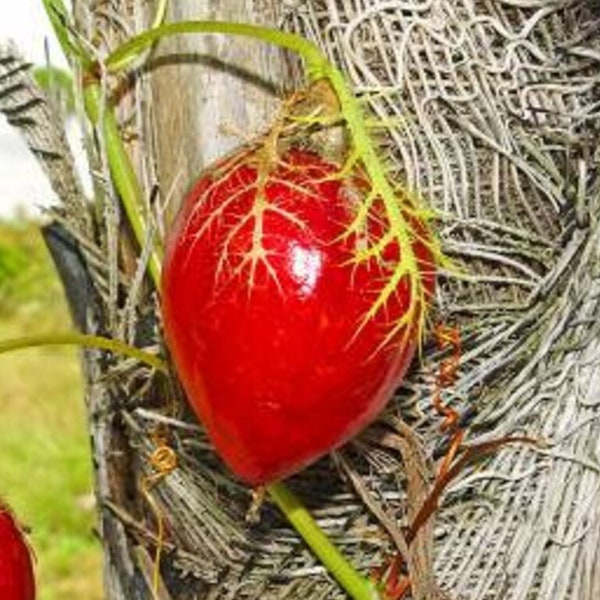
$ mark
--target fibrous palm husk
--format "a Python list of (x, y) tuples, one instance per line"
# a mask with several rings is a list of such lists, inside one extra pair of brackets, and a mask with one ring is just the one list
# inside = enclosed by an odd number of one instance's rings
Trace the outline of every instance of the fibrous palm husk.
[[(438, 212), (437, 227), (444, 249), (458, 268), (441, 276), (436, 299), (436, 319), (461, 327), (463, 350), (458, 379), (443, 398), (461, 412), (477, 411), (468, 431), (468, 444), (523, 433), (539, 444), (509, 445), (464, 472), (450, 485), (435, 516), (414, 543), (408, 559), (415, 598), (441, 597), (477, 599), (593, 599), (600, 596), (599, 447), (600, 338), (598, 334), (600, 287), (600, 192), (597, 175), (600, 80), (599, 8), (595, 2), (445, 1), (314, 0), (282, 4), (280, 25), (316, 41), (347, 74), (370, 114), (384, 126), (377, 135), (394, 174)], [(178, 389), (132, 362), (88, 354), (88, 396), (95, 447), (101, 530), (107, 552), (108, 595), (113, 598), (149, 598), (157, 516), (139, 486), (153, 470), (149, 458), (160, 434), (177, 453), (177, 466), (149, 491), (168, 527), (161, 572), (163, 598), (344, 598), (343, 594), (271, 505), (263, 506), (259, 523), (248, 524), (249, 491), (226, 473), (196, 422), (181, 405)], [(383, 561), (388, 553), (404, 547), (403, 531), (431, 486), (433, 454), (443, 439), (431, 400), (441, 357), (431, 342), (380, 422), (332, 459), (325, 459), (290, 481), (327, 532), (365, 573)], [(118, 244), (126, 235), (99, 144), (92, 152), (98, 192), (94, 205), (95, 230), (84, 229), (63, 211), (59, 216), (77, 240), (98, 298), (87, 327), (152, 348), (161, 345), (155, 295), (141, 281), (145, 262)], [(135, 133), (130, 140), (148, 195), (158, 175), (149, 135), (147, 75), (140, 74), (122, 114)], [(84, 37), (101, 28), (110, 43), (130, 32), (116, 28), (114, 15), (124, 16), (127, 27), (140, 27), (140, 15), (125, 4), (76, 4)], [(157, 206), (147, 204), (160, 233), (166, 189)]]

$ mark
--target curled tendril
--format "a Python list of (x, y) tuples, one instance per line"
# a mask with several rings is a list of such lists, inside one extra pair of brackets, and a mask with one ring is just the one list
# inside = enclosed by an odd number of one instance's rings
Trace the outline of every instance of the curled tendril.
[(154, 472), (143, 477), (140, 485), (143, 496), (150, 507), (157, 523), (156, 546), (153, 567), (152, 587), (154, 598), (159, 599), (160, 565), (164, 544), (165, 534), (164, 513), (152, 495), (150, 490), (178, 467), (178, 460), (176, 452), (168, 443), (167, 438), (156, 430), (151, 436), (155, 447), (147, 459)]

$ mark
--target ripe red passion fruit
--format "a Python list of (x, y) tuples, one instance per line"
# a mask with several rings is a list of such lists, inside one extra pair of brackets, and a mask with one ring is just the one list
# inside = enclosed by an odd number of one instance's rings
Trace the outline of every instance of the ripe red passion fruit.
[[(339, 168), (310, 152), (291, 148), (268, 168), (261, 167), (260, 152), (241, 152), (204, 174), (189, 193), (168, 237), (162, 284), (163, 315), (167, 344), (190, 401), (223, 459), (238, 476), (254, 485), (285, 478), (351, 438), (378, 414), (406, 371), (417, 344), (417, 327), (405, 328), (389, 340), (389, 332), (407, 310), (412, 289), (405, 279), (373, 318), (365, 319), (389, 275), (388, 261), (396, 265), (401, 249), (391, 242), (377, 258), (357, 260), (358, 249), (382, 235), (383, 219), (371, 218), (363, 237), (348, 233), (365, 179), (338, 176)], [(425, 291), (433, 292), (432, 255), (423, 242), (415, 241), (412, 246), (423, 273)]]
[(33, 569), (30, 551), (22, 533), (11, 512), (0, 500), (0, 599), (5, 600), (35, 600), (35, 586)]

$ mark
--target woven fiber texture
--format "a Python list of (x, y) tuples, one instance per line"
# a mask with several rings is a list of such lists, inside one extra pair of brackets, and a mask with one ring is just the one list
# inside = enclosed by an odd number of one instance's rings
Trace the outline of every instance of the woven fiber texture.
[[(488, 439), (523, 432), (540, 440), (540, 445), (505, 448), (496, 457), (458, 479), (446, 497), (435, 528), (435, 560), (437, 581), (454, 597), (473, 599), (600, 599), (600, 306), (600, 207), (598, 169), (598, 133), (600, 125), (600, 5), (596, 2), (558, 1), (418, 1), (333, 0), (288, 3), (286, 26), (315, 40), (345, 70), (377, 119), (385, 125), (381, 143), (398, 175), (439, 212), (444, 251), (454, 259), (459, 271), (447, 274), (439, 292), (440, 319), (461, 325), (464, 346), (458, 381), (446, 398), (457, 407), (479, 409), (469, 439)], [(434, 444), (429, 403), (431, 392), (426, 370), (410, 384), (423, 415), (420, 429), (429, 448)]]

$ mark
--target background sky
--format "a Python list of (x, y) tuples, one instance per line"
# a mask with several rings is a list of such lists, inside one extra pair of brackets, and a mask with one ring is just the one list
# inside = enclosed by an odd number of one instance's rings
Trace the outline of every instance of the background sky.
[[(31, 155), (17, 132), (8, 125), (4, 116), (0, 114), (0, 218), (11, 216), (16, 211), (18, 206), (24, 207), (27, 212), (35, 214), (40, 206), (48, 205), (54, 197), (45, 176)], [(62, 67), (66, 64), (61, 52), (54, 39), (40, 0), (19, 0), (9, 1), (3, 0), (2, 5), (2, 16), (0, 20), (0, 44), (4, 45), (9, 39), (15, 42), (22, 55), (29, 61), (41, 65), (46, 64), (45, 44), (47, 42), (51, 64)]]

